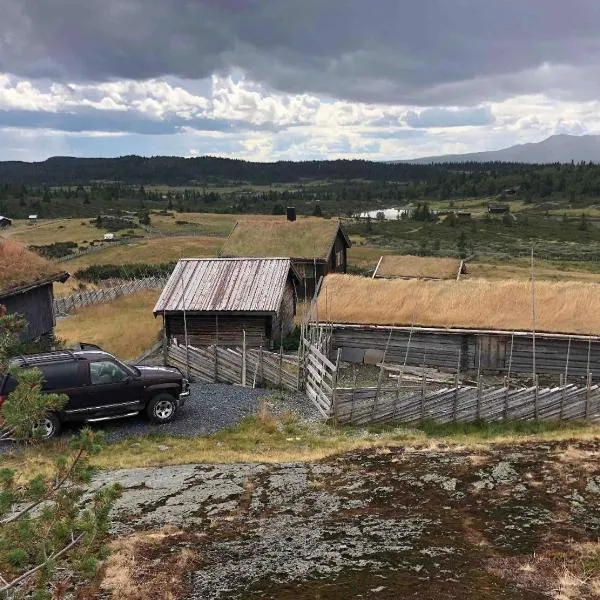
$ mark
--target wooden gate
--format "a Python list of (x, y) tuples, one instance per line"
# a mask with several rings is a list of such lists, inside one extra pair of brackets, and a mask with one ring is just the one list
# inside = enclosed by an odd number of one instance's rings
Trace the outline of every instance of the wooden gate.
[(326, 355), (326, 349), (330, 338), (324, 330), (319, 331), (313, 330), (306, 335), (303, 327), (300, 343), (299, 360), (299, 381), (307, 396), (315, 405), (322, 415), (327, 418), (331, 417), (335, 398), (340, 351), (338, 351), (338, 358), (335, 365)]

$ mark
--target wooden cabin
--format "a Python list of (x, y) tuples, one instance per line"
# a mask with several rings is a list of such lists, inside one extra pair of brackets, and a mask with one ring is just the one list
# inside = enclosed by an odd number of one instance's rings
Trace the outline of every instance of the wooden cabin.
[(297, 291), (298, 298), (312, 297), (320, 279), (331, 272), (347, 273), (347, 250), (353, 245), (339, 220), (308, 217), (297, 220), (289, 216), (280, 220), (258, 223), (252, 220), (238, 222), (225, 244), (222, 255), (230, 257), (237, 256), (261, 257), (266, 256), (288, 256), (301, 278)]
[(242, 347), (245, 331), (246, 347), (277, 347), (281, 339), (291, 334), (296, 308), (296, 290), (301, 279), (288, 258), (219, 258), (214, 259), (183, 259), (178, 262), (153, 310), (155, 317), (162, 315), (165, 334), (168, 340), (175, 340), (179, 343), (202, 347), (212, 345), (227, 347)]
[(69, 274), (57, 268), (54, 263), (46, 260), (17, 243), (11, 240), (0, 239), (0, 263), (2, 267), (0, 271), (0, 305), (4, 306), (9, 314), (18, 313), (26, 319), (27, 326), (20, 336), (21, 341), (33, 341), (52, 334), (55, 323), (53, 308), (53, 283), (68, 280)]

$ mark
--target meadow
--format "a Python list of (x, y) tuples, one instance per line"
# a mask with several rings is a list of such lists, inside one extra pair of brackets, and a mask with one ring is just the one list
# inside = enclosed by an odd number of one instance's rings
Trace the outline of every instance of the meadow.
[(85, 307), (68, 317), (57, 320), (55, 331), (56, 337), (65, 342), (67, 346), (81, 342), (96, 344), (105, 350), (114, 354), (123, 360), (131, 360), (140, 355), (153, 346), (159, 339), (162, 322), (160, 318), (155, 319), (152, 310), (159, 295), (159, 291), (148, 291), (122, 297), (112, 302)]

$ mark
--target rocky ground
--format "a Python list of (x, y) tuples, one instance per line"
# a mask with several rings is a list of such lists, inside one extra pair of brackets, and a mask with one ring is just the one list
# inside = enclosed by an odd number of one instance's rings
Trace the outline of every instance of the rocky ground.
[(125, 578), (127, 560), (108, 565), (103, 586), (115, 589), (115, 597), (128, 599), (127, 588), (154, 598), (176, 597), (190, 599), (279, 599), (398, 598), (441, 599), (464, 598), (489, 599), (600, 598), (600, 442), (507, 445), (480, 451), (439, 448), (432, 450), (383, 449), (354, 452), (313, 464), (243, 465), (196, 465), (128, 470), (99, 474), (94, 486), (118, 480), (125, 489), (112, 514), (118, 543), (137, 559)]

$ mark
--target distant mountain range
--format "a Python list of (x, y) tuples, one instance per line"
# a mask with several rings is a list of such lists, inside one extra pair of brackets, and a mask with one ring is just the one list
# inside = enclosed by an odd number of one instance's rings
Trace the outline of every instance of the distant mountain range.
[(563, 134), (552, 136), (538, 143), (531, 143), (512, 146), (501, 150), (463, 154), (434, 156), (426, 157), (405, 161), (394, 161), (415, 164), (478, 162), (513, 162), (542, 164), (547, 163), (569, 163), (573, 161), (577, 163), (582, 161), (600, 163), (600, 135), (592, 135), (576, 136)]

